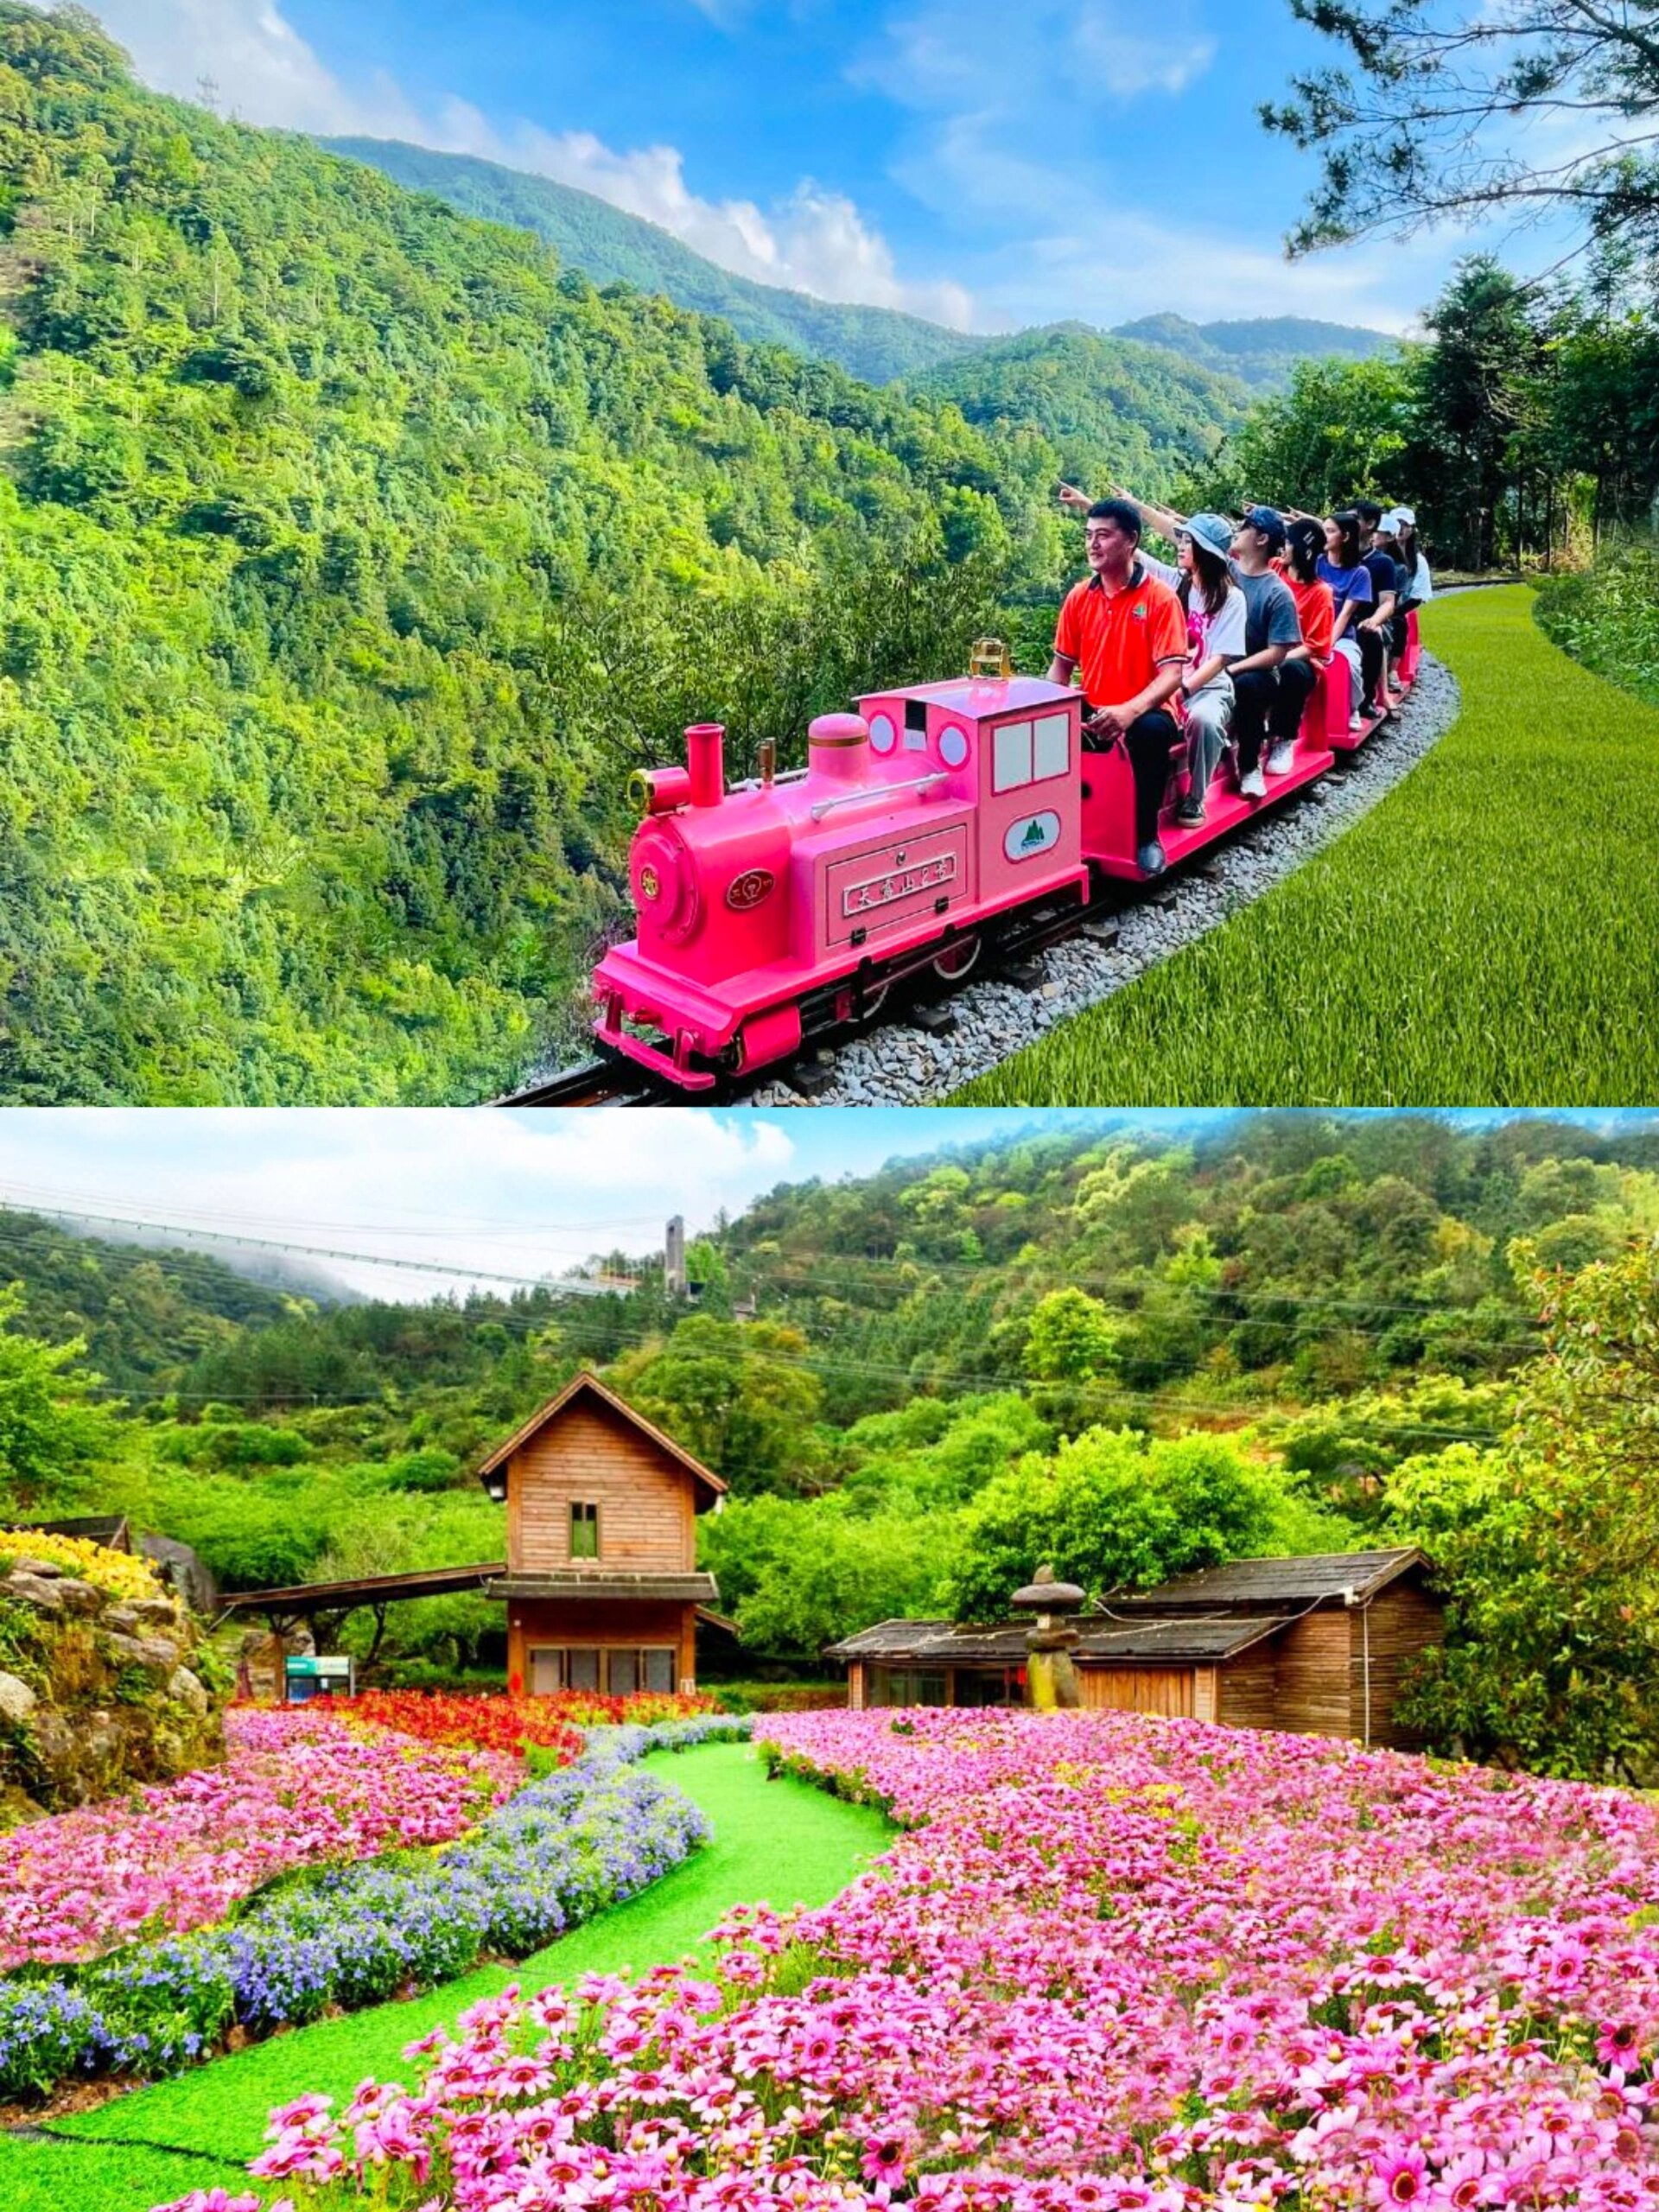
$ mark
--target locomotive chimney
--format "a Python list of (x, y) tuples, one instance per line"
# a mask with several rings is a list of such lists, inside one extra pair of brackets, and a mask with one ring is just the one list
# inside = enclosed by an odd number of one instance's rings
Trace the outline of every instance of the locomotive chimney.
[(869, 758), (869, 731), (868, 723), (856, 714), (840, 713), (821, 715), (810, 722), (808, 734), (810, 779), (812, 784), (852, 785), (864, 780)]
[(685, 731), (691, 805), (700, 807), (718, 807), (724, 796), (723, 746), (724, 727), (717, 722), (689, 726)]

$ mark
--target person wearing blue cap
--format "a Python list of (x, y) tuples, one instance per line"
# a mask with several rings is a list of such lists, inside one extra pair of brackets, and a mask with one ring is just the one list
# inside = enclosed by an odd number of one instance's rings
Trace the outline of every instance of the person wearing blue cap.
[[(1228, 531), (1229, 570), (1246, 604), (1245, 651), (1228, 668), (1234, 695), (1230, 731), (1236, 744), (1240, 791), (1254, 799), (1267, 795), (1262, 756), (1268, 735), (1273, 740), (1266, 772), (1277, 776), (1289, 772), (1306, 704), (1318, 679), (1319, 668), (1305, 647), (1294, 595), (1270, 563), (1286, 545), (1286, 524), (1276, 510), (1260, 505), (1250, 506), (1237, 530), (1214, 517)], [(1135, 505), (1146, 523), (1174, 542), (1191, 527), (1187, 518), (1114, 487)], [(1183, 572), (1142, 552), (1141, 559), (1149, 572), (1179, 589)], [(1061, 502), (1070, 506), (1083, 495), (1062, 486)]]

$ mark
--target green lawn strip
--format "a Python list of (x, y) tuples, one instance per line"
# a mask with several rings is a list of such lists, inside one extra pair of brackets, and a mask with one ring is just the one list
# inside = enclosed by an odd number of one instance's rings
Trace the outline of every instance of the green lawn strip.
[[(826, 1903), (891, 1836), (890, 1824), (870, 1808), (849, 1805), (806, 1783), (785, 1778), (770, 1783), (748, 1745), (726, 1743), (650, 1761), (704, 1808), (715, 1829), (711, 1842), (639, 1896), (607, 1910), (514, 1967), (486, 1967), (416, 1999), (379, 2006), (276, 2037), (60, 2123), (53, 2143), (0, 2141), (0, 2202), (7, 2212), (60, 2212), (72, 2190), (74, 2212), (149, 2204), (151, 2197), (97, 2194), (115, 2144), (202, 2152), (239, 2167), (261, 2147), (269, 2108), (312, 2089), (346, 2100), (365, 2077), (411, 2078), (403, 2049), (438, 2024), (452, 2025), (465, 2005), (517, 1981), (528, 1991), (594, 1971), (632, 1972), (702, 1951), (702, 1937), (734, 1904), (765, 1900), (779, 1906)], [(171, 2194), (223, 2179), (191, 2158), (162, 2161), (175, 2177)]]
[(1397, 788), (1327, 850), (1230, 921), (1103, 1003), (1069, 1020), (955, 1095), (954, 1104), (1621, 1105), (1659, 1096), (1659, 1041), (1652, 948), (1659, 940), (1659, 870), (1652, 867), (1652, 825), (1659, 812), (1659, 712), (1579, 666), (1546, 639), (1532, 621), (1530, 592), (1509, 587), (1440, 601), (1424, 613), (1425, 638), (1463, 687), (1458, 722)]

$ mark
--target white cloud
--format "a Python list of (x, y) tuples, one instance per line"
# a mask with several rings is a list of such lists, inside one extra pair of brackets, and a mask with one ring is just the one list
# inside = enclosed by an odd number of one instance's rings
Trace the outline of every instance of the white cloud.
[(431, 1262), (435, 1274), (333, 1261), (329, 1271), (362, 1292), (417, 1300), (493, 1273), (538, 1281), (616, 1247), (638, 1255), (660, 1249), (664, 1221), (679, 1211), (695, 1234), (723, 1206), (734, 1212), (785, 1178), (797, 1155), (794, 1142), (780, 1123), (753, 1111), (734, 1115), (682, 1109), (664, 1126), (622, 1109), (578, 1114), (460, 1113), (451, 1109), (162, 1109), (0, 1113), (0, 1203), (191, 1226), (211, 1224), (251, 1238)]
[[(845, 195), (804, 180), (790, 196), (766, 211), (751, 200), (704, 199), (686, 184), (683, 155), (667, 144), (619, 151), (586, 130), (553, 132), (528, 119), (499, 126), (467, 101), (447, 99), (429, 113), (414, 105), (391, 76), (379, 72), (362, 87), (350, 86), (331, 71), (284, 17), (276, 0), (96, 0), (96, 11), (111, 34), (126, 46), (145, 82), (182, 97), (198, 98), (203, 79), (213, 80), (221, 108), (251, 123), (317, 133), (400, 138), (441, 150), (476, 155), (580, 188), (662, 226), (701, 254), (736, 274), (830, 301), (892, 307), (965, 329), (972, 326), (974, 302), (963, 286), (946, 281), (913, 281), (899, 275), (890, 247)], [(737, 15), (734, 0), (692, 0), (715, 23), (728, 29)]]
[(1215, 41), (1204, 31), (1196, 0), (1165, 0), (1150, 30), (1144, 0), (1027, 0), (1011, 9), (1004, 0), (924, 0), (924, 5), (888, 19), (879, 39), (855, 59), (849, 71), (855, 81), (875, 86), (902, 105), (925, 111), (952, 112), (998, 111), (1029, 132), (1047, 115), (1051, 128), (1066, 130), (1083, 116), (1083, 104), (1107, 99), (1132, 99), (1149, 92), (1175, 94), (1203, 73), (1214, 58)]

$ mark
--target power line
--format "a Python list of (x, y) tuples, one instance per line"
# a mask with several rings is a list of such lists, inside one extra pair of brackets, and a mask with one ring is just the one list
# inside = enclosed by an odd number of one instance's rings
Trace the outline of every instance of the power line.
[(200, 1236), (249, 1249), (278, 1251), (310, 1257), (466, 1280), (504, 1283), (518, 1288), (541, 1290), (553, 1295), (601, 1295), (635, 1287), (638, 1278), (534, 1277), (478, 1268), (468, 1262), (430, 1261), (312, 1245), (294, 1241), (251, 1236), (238, 1231), (210, 1230), (169, 1222), (58, 1209), (60, 1218), (143, 1230), (150, 1232)]

